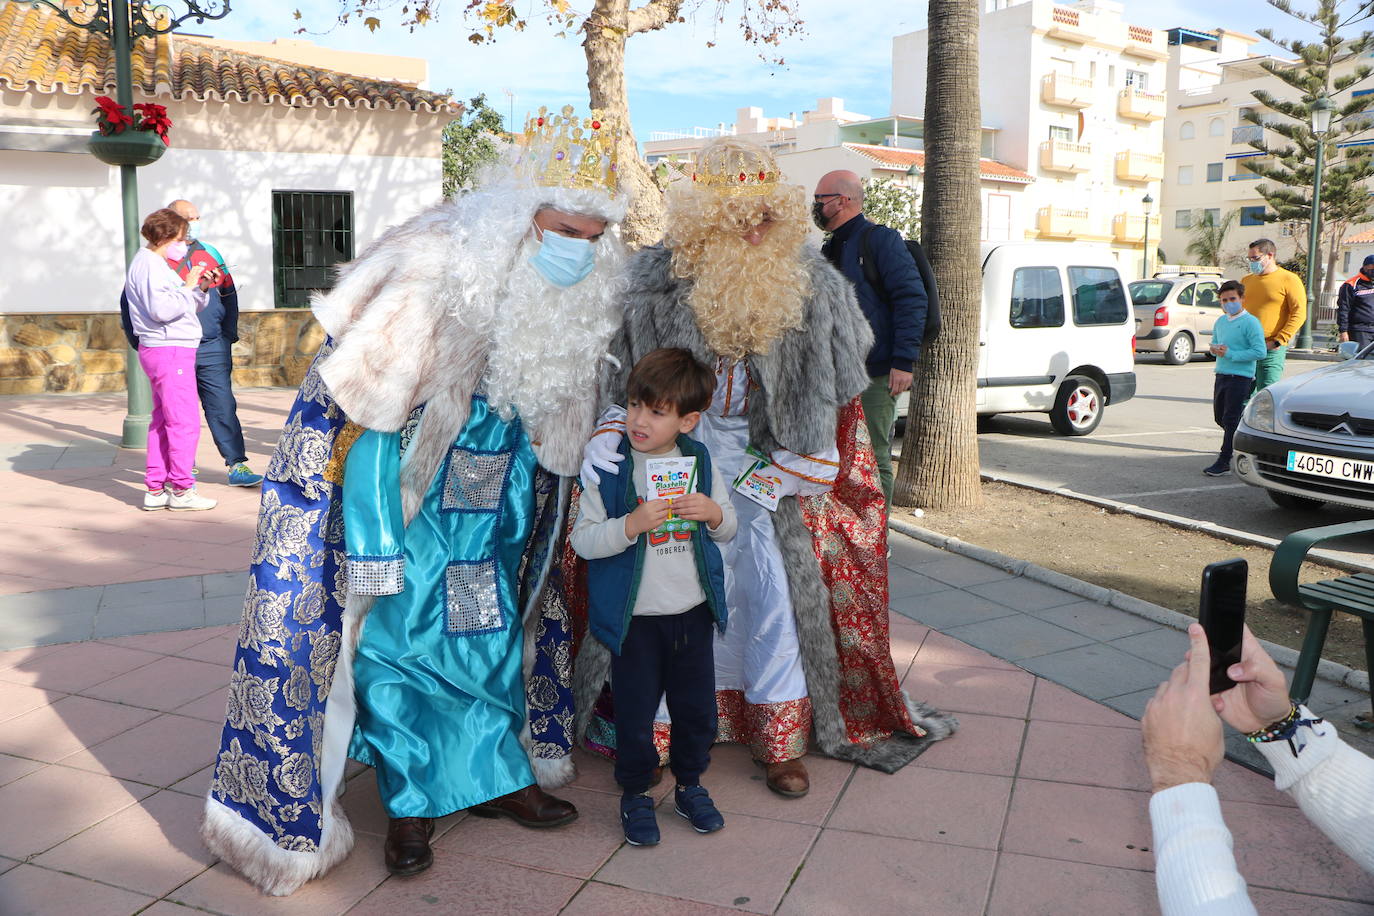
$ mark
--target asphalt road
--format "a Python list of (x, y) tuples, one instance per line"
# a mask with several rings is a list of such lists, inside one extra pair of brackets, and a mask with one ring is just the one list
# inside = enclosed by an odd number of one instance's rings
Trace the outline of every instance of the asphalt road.
[[(1065, 437), (1054, 433), (1045, 414), (1005, 414), (987, 420), (979, 437), (981, 469), (1015, 480), (1068, 489), (1279, 539), (1297, 529), (1370, 517), (1368, 512), (1329, 504), (1313, 513), (1275, 507), (1264, 491), (1244, 484), (1234, 477), (1208, 478), (1201, 471), (1216, 458), (1221, 435), (1213, 420), (1211, 399), (1213, 363), (1197, 359), (1185, 366), (1167, 366), (1154, 354), (1137, 356), (1138, 392), (1132, 400), (1108, 407), (1099, 428), (1088, 437)], [(1321, 362), (1289, 359), (1285, 378), (1324, 366)], [(1342, 542), (1368, 562), (1374, 539)]]

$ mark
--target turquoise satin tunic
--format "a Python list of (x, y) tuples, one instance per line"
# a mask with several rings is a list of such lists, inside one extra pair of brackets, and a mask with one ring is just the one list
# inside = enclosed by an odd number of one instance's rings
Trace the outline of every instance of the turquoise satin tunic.
[(536, 459), (520, 421), (503, 422), (479, 395), (473, 397), (471, 414), (408, 527), (402, 521), (399, 476), (404, 459), (401, 435), (366, 431), (352, 447), (347, 458), (343, 500), (349, 563), (395, 572), (404, 557), (403, 591), (378, 597), (364, 623), (353, 666), (358, 711), (350, 756), (375, 767), (380, 795), (390, 817), (438, 817), (515, 791), (536, 782), (518, 737), (527, 719), (522, 670), (522, 633), (516, 583), (533, 518)]

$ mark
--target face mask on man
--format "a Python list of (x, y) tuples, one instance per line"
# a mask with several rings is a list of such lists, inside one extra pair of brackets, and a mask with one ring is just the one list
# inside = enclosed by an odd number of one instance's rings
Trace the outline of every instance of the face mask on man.
[(823, 231), (827, 231), (827, 224), (828, 220), (824, 212), (825, 201), (813, 201), (811, 211), (812, 218), (815, 224)]
[(538, 252), (530, 258), (530, 264), (551, 284), (560, 288), (571, 287), (587, 277), (594, 270), (595, 252), (591, 240), (570, 238), (550, 230), (543, 230), (542, 240)]
[(1258, 275), (1264, 271), (1264, 263), (1262, 259), (1258, 260), (1252, 260), (1248, 262), (1248, 268), (1251, 274)]
[(198, 239), (199, 219), (195, 220), (189, 221), (188, 232), (188, 238), (192, 240)]
[(1222, 299), (1220, 304), (1223, 310), (1227, 315), (1232, 316), (1239, 315), (1242, 310), (1242, 302), (1238, 299)]
[(165, 254), (168, 261), (179, 262), (183, 260), (186, 256), (189, 246), (188, 242), (184, 240), (173, 241), (166, 249)]
[(1365, 266), (1360, 269), (1360, 273), (1366, 280), (1374, 280), (1374, 265)]

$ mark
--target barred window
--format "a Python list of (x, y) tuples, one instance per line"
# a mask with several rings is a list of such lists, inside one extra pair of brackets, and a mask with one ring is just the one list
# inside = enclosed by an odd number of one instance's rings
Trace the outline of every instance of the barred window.
[(352, 260), (354, 248), (352, 192), (272, 190), (273, 277), (275, 306), (285, 308), (307, 308), (312, 291), (332, 289), (336, 278), (334, 266)]

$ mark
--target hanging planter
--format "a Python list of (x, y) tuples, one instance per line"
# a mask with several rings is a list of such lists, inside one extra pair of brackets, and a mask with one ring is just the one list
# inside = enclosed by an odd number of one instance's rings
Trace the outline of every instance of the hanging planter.
[(150, 164), (160, 158), (168, 145), (168, 130), (171, 125), (164, 106), (153, 103), (134, 104), (135, 113), (131, 115), (118, 103), (106, 96), (96, 97), (97, 107), (94, 111), (98, 127), (88, 142), (89, 149), (96, 158), (107, 164), (141, 166)]

